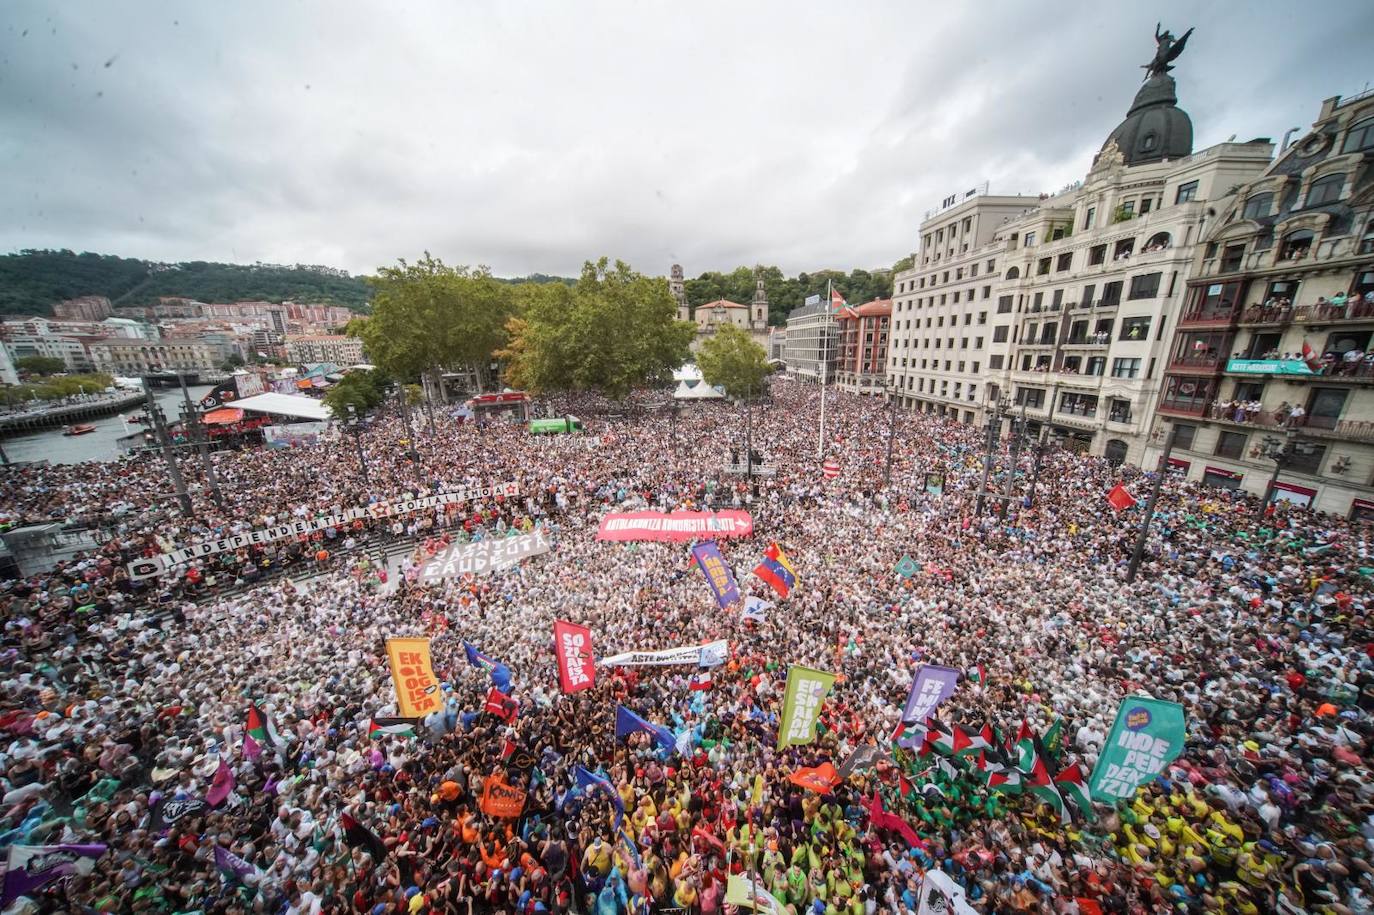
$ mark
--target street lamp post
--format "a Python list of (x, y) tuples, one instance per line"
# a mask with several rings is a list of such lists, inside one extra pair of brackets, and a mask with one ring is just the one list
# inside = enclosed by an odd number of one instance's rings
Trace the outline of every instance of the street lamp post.
[(1268, 508), (1275, 500), (1280, 473), (1290, 464), (1294, 454), (1310, 454), (1313, 447), (1310, 443), (1297, 441), (1298, 430), (1292, 426), (1285, 428), (1283, 440), (1273, 436), (1265, 436), (1263, 440), (1263, 456), (1275, 462), (1275, 467), (1266, 487), (1263, 507)]
[(976, 505), (975, 513), (977, 517), (981, 517), (985, 506), (990, 478), (992, 463), (992, 455), (995, 444), (995, 437), (997, 426), (1000, 421), (1001, 412), (1001, 403), (992, 404), (988, 413), (986, 429), (985, 449), (983, 463), (983, 470)]
[(1042, 424), (1036, 445), (1032, 477), (1026, 500), (1026, 507), (1030, 508), (1034, 506), (1034, 502), (1043, 453), (1045, 448), (1048, 432), (1048, 426)]
[(354, 404), (347, 404), (347, 410), (349, 427), (354, 439), (359, 463), (365, 485), (370, 486), (370, 480), (366, 458), (361, 442), (362, 423)]
[(889, 426), (883, 486), (885, 491), (890, 485), (891, 474), (894, 452), (896, 415), (896, 409), (897, 401), (889, 387), (885, 392), (888, 398), (889, 412)]
[(169, 476), (173, 484), (182, 513), (188, 518), (194, 515), (191, 499), (184, 479), (180, 471), (165, 424), (162, 411), (153, 396), (151, 388), (145, 378), (144, 387), (146, 402), (146, 412), (152, 425), (166, 463)]
[(1019, 456), (1025, 429), (1025, 408), (1023, 404), (1020, 417), (1013, 416), (1011, 420), (1011, 442), (1010, 465), (1004, 485), (1004, 496), (999, 511), (999, 519), (1005, 521), (1008, 512), (1015, 476), (1019, 466)]
[(1171, 425), (1166, 440), (1165, 447), (1160, 457), (1154, 482), (1144, 510), (1144, 514), (1128, 568), (1126, 582), (1134, 582), (1142, 560), (1154, 514), (1154, 510), (1161, 491), (1163, 481), (1168, 471), (1169, 462), (1176, 437), (1177, 425)]
[(223, 494), (208, 451), (208, 434), (195, 407), (192, 403), (184, 374), (178, 371), (177, 375), (183, 394), (183, 423), (199, 454), (203, 471), (213, 499), (217, 505), (223, 506), (224, 502)]

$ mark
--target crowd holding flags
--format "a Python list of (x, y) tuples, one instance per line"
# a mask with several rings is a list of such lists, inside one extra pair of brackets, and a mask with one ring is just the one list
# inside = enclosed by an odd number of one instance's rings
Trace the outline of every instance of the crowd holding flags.
[(773, 541), (766, 550), (763, 558), (754, 571), (754, 575), (770, 586), (781, 598), (785, 599), (797, 582), (796, 572), (789, 559), (777, 543)]
[(1127, 509), (1135, 505), (1137, 501), (1129, 492), (1123, 484), (1117, 484), (1107, 493), (1107, 499), (1110, 505), (1119, 512)]

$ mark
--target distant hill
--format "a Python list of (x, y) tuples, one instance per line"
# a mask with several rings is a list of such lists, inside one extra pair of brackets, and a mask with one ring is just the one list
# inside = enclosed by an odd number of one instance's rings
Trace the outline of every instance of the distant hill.
[(20, 253), (0, 256), (0, 313), (47, 314), (54, 303), (81, 295), (106, 295), (116, 306), (147, 305), (162, 296), (180, 296), (207, 302), (290, 300), (338, 305), (364, 312), (371, 293), (362, 279), (337, 269), (321, 266), (243, 265), (203, 262), (167, 264), (93, 253), (78, 254), (68, 250), (25, 250)]

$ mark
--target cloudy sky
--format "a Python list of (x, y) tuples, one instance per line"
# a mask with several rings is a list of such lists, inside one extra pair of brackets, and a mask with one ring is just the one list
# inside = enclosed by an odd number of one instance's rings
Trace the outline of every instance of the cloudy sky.
[(1083, 176), (1099, 144), (1124, 114), (1152, 52), (1156, 18), (1176, 33), (1197, 26), (1174, 74), (1200, 148), (1230, 137), (1281, 136), (1290, 127), (1310, 125), (1322, 97), (1359, 93), (1374, 76), (1368, 53), (1374, 14), (1370, 1), (1121, 4), (1087, 0), (1044, 3), (714, 2), (288, 2), (184, 3), (6, 0), (0, 45), (0, 249), (60, 247), (157, 259), (329, 264), (360, 273), (427, 249), (453, 263), (488, 264), (500, 275), (575, 272), (582, 260), (605, 254), (655, 274), (680, 261), (689, 274), (760, 262), (795, 270), (885, 266), (913, 250), (922, 213), (948, 194), (988, 180), (994, 193), (1053, 191)]

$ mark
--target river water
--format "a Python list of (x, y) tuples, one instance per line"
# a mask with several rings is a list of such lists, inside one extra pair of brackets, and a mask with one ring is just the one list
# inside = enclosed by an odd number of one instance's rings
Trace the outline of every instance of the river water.
[[(124, 435), (146, 428), (137, 424), (124, 422), (121, 417), (143, 412), (144, 408), (141, 404), (118, 414), (87, 421), (95, 427), (95, 431), (81, 436), (63, 436), (61, 427), (3, 438), (0, 443), (10, 461), (15, 462), (47, 460), (52, 463), (75, 463), (85, 461), (112, 461), (121, 456), (116, 440)], [(180, 387), (155, 389), (154, 397), (169, 422), (178, 419), (184, 403)], [(209, 385), (188, 386), (193, 404), (212, 389)]]

